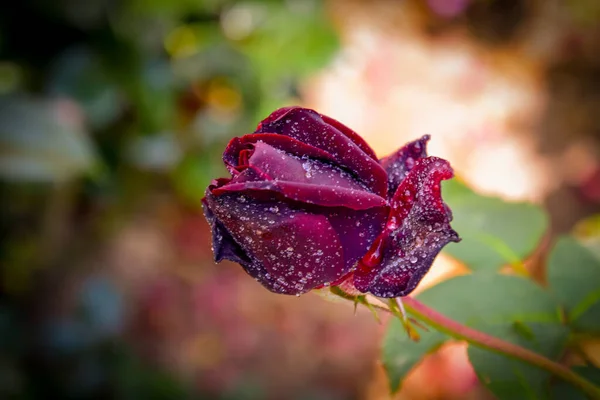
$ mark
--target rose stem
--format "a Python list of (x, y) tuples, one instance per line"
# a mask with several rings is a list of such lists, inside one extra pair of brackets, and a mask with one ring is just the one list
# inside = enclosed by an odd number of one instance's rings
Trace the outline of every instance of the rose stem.
[[(600, 388), (572, 371), (568, 368), (527, 349), (476, 330), (461, 324), (428, 307), (414, 298), (406, 296), (401, 299), (408, 313), (437, 330), (459, 340), (464, 340), (473, 345), (507, 356), (521, 360), (548, 371), (579, 388), (593, 399), (600, 400)], [(354, 300), (357, 296), (347, 294), (342, 291), (331, 288), (331, 292), (345, 299)], [(395, 314), (387, 305), (372, 304), (373, 307)]]
[(461, 324), (428, 307), (414, 298), (408, 297), (403, 297), (402, 300), (408, 313), (439, 331), (444, 333), (456, 339), (464, 340), (473, 345), (507, 356), (521, 360), (548, 371), (579, 388), (591, 398), (600, 400), (600, 388), (583, 378), (566, 367), (534, 352), (509, 342), (507, 342)]

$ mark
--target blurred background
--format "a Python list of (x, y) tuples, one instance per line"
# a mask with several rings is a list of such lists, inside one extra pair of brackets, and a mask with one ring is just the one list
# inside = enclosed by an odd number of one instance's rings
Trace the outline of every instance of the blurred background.
[[(542, 204), (550, 213), (552, 233), (568, 232), (579, 219), (600, 210), (600, 3), (596, 0), (329, 0), (243, 1), (221, 0), (23, 0), (3, 6), (0, 15), (0, 298), (0, 399), (36, 399), (52, 397), (70, 399), (388, 399), (388, 385), (379, 362), (379, 342), (384, 328), (366, 311), (310, 293), (299, 298), (270, 294), (232, 263), (213, 264), (209, 232), (199, 202), (210, 179), (227, 175), (219, 158), (229, 138), (252, 132), (258, 122), (276, 108), (293, 104), (308, 106), (342, 121), (361, 134), (381, 156), (424, 134), (431, 134), (430, 153), (449, 159), (462, 180), (481, 193)], [(489, 399), (479, 386), (460, 346), (453, 344), (428, 357), (408, 378), (397, 399)], [(421, 288), (460, 271), (462, 266), (442, 255)]]

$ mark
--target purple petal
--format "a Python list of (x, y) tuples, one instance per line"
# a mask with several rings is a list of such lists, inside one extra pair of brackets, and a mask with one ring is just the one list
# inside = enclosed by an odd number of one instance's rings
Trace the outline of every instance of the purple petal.
[[(334, 125), (325, 122), (322, 116), (313, 110), (301, 108), (290, 108), (283, 111), (279, 110), (260, 123), (255, 133), (275, 133), (291, 137), (305, 143), (330, 153), (339, 165), (353, 172), (370, 190), (384, 198), (387, 196), (387, 177), (385, 171), (373, 157), (373, 150), (366, 152), (362, 148), (369, 145), (361, 141), (360, 145), (352, 139), (359, 137), (348, 128), (341, 131), (337, 128), (343, 125), (336, 121)], [(327, 118), (328, 122), (334, 120)]]
[(262, 142), (287, 153), (299, 157), (310, 158), (335, 163), (334, 157), (327, 152), (304, 143), (290, 137), (277, 134), (251, 134), (245, 135), (240, 138), (233, 138), (229, 143), (223, 155), (223, 159), (229, 170), (237, 172), (237, 169), (240, 165), (239, 159), (240, 153), (244, 150), (251, 148), (251, 145), (258, 142)]
[(361, 292), (368, 292), (376, 296), (385, 298), (405, 296), (412, 292), (430, 268), (434, 259), (442, 248), (451, 241), (458, 242), (460, 238), (450, 225), (452, 217), (450, 211), (441, 198), (440, 182), (453, 176), (452, 170), (447, 161), (434, 157), (428, 157), (416, 161), (415, 165), (398, 188), (392, 200), (392, 208), (385, 230), (375, 241), (369, 252), (359, 263), (354, 273), (354, 284)]
[[(351, 129), (340, 122), (328, 116), (316, 113), (322, 118), (325, 123), (331, 125), (349, 138), (359, 147), (374, 160), (377, 161), (377, 157), (375, 153), (364, 139)], [(292, 106), (281, 108), (273, 112), (266, 118), (258, 124), (256, 132), (265, 132), (264, 125), (271, 124), (276, 122), (291, 111), (294, 110), (302, 110), (317, 113), (313, 110), (307, 109), (296, 106)]]
[[(373, 242), (383, 230), (387, 217), (389, 211), (388, 207), (371, 208), (367, 210), (353, 210), (346, 208), (334, 208), (314, 207), (313, 212), (319, 213), (325, 215), (333, 228), (337, 233), (342, 246), (345, 263), (345, 268), (342, 274), (338, 276), (338, 280), (345, 276), (367, 252)], [(330, 281), (327, 283), (334, 283)]]
[(335, 280), (347, 272), (342, 246), (338, 235), (331, 225), (326, 216), (295, 209), (282, 202), (263, 202), (238, 194), (212, 196), (210, 187), (204, 200), (208, 212), (207, 217), (211, 214), (220, 221), (236, 244), (244, 251), (244, 256), (237, 260), (249, 274), (271, 291), (278, 293), (293, 294), (300, 294)]
[(226, 193), (239, 192), (248, 194), (252, 194), (257, 191), (264, 191), (278, 193), (284, 197), (291, 200), (329, 207), (347, 207), (354, 210), (364, 210), (369, 208), (386, 206), (385, 200), (380, 197), (365, 191), (359, 191), (351, 189), (340, 189), (323, 187), (316, 185), (278, 181), (257, 181), (253, 182), (232, 183), (214, 190), (213, 195), (222, 195)]
[[(231, 182), (212, 191), (213, 195), (220, 195), (227, 192), (250, 191), (262, 190), (276, 192), (292, 200), (332, 207), (337, 206), (343, 206), (358, 210), (387, 205), (385, 199), (370, 192), (357, 180), (350, 174), (335, 166), (312, 159), (303, 159), (292, 156), (265, 143), (260, 141), (253, 144), (246, 144), (247, 149), (241, 150), (251, 152), (244, 155), (246, 165), (236, 167), (238, 173)], [(239, 172), (242, 167), (246, 169)]]
[(242, 264), (250, 261), (243, 249), (238, 245), (224, 226), (216, 218), (208, 205), (206, 198), (205, 197), (202, 201), (203, 208), (205, 216), (211, 228), (213, 241), (212, 246), (215, 261), (219, 262), (225, 259)]
[(377, 162), (378, 159), (374, 151), (367, 143), (364, 139), (351, 129), (345, 125), (338, 121), (332, 118), (325, 115), (319, 114), (325, 123), (330, 125), (345, 135), (370, 157)]
[(430, 137), (429, 135), (424, 135), (423, 137), (407, 144), (400, 149), (395, 153), (381, 159), (380, 163), (387, 173), (388, 177), (388, 196), (393, 196), (401, 182), (403, 181), (408, 173), (414, 166), (416, 161), (427, 156), (427, 151), (426, 147)]

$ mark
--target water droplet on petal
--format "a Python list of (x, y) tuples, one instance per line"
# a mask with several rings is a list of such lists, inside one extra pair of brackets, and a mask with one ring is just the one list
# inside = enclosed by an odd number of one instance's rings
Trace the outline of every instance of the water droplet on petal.
[(369, 269), (371, 269), (377, 265), (380, 264), (383, 256), (383, 244), (384, 240), (381, 236), (376, 239), (371, 248), (365, 255), (362, 259), (360, 263), (361, 264)]
[(302, 166), (305, 171), (305, 175), (307, 178), (311, 178), (312, 176), (312, 167), (311, 163), (307, 162), (303, 162)]

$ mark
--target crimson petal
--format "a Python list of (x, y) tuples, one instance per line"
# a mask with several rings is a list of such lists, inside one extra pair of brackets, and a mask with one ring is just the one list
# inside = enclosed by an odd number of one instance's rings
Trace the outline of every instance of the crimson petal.
[(360, 145), (355, 141), (358, 135), (347, 132), (352, 132), (349, 128), (345, 128), (343, 132), (338, 129), (342, 124), (336, 121), (335, 125), (325, 122), (322, 116), (313, 110), (302, 108), (289, 108), (283, 111), (278, 110), (276, 116), (270, 116), (259, 124), (256, 133), (275, 133), (291, 137), (305, 143), (328, 152), (332, 155), (339, 165), (356, 174), (370, 190), (384, 198), (387, 196), (387, 177), (385, 171), (373, 157), (373, 150), (366, 152), (362, 148), (369, 145), (361, 141)]
[(226, 244), (236, 249), (243, 249), (244, 256), (234, 255), (234, 260), (242, 265), (246, 272), (268, 289), (276, 293), (293, 294), (300, 294), (333, 281), (345, 274), (348, 268), (345, 264), (342, 244), (338, 235), (326, 216), (295, 209), (282, 202), (261, 202), (239, 194), (213, 196), (208, 189), (205, 199), (205, 209), (219, 221), (235, 244)]
[(427, 143), (430, 139), (430, 135), (424, 135), (423, 137), (407, 144), (397, 151), (389, 156), (385, 157), (380, 160), (380, 163), (386, 171), (388, 175), (388, 196), (393, 196), (401, 182), (403, 181), (408, 173), (414, 166), (416, 161), (427, 156)]
[(213, 195), (222, 195), (229, 192), (241, 192), (247, 194), (264, 191), (278, 193), (290, 200), (329, 207), (335, 207), (344, 206), (356, 210), (363, 210), (375, 207), (381, 207), (386, 205), (385, 201), (380, 197), (367, 192), (348, 189), (325, 188), (315, 185), (300, 183), (294, 183), (279, 181), (258, 181), (252, 182), (232, 183), (214, 190)]
[(332, 126), (348, 137), (350, 139), (362, 150), (374, 160), (377, 161), (377, 157), (373, 149), (368, 145), (366, 141), (350, 128), (338, 121), (332, 118), (325, 115), (320, 114), (320, 115), (324, 122)]
[(251, 134), (241, 137), (232, 138), (223, 154), (223, 160), (230, 171), (235, 170), (239, 167), (239, 157), (240, 153), (258, 142), (262, 142), (287, 153), (298, 157), (307, 158), (311, 158), (329, 162), (335, 163), (335, 159), (330, 153), (312, 146), (308, 145), (290, 137), (277, 134)]
[(211, 228), (213, 241), (212, 246), (215, 261), (219, 262), (225, 259), (242, 264), (250, 262), (250, 260), (244, 251), (235, 241), (231, 235), (219, 220), (217, 219), (208, 205), (206, 198), (205, 197), (202, 201), (205, 216)]
[[(365, 140), (359, 135), (351, 129), (340, 122), (332, 118), (325, 115), (319, 114), (325, 123), (331, 125), (345, 135), (350, 139), (367, 154), (374, 160), (377, 161), (377, 157), (375, 153)], [(287, 107), (281, 108), (273, 112), (258, 125), (256, 132), (262, 132), (269, 131), (264, 126), (275, 122), (293, 110), (299, 110), (310, 111), (316, 113), (316, 111), (307, 109), (297, 106)]]
[(353, 210), (341, 207), (339, 208), (333, 208), (316, 211), (325, 214), (332, 226), (338, 234), (344, 251), (345, 265), (344, 274), (339, 277), (340, 278), (346, 275), (367, 252), (373, 242), (383, 230), (386, 220), (388, 212), (388, 207), (371, 208), (367, 210)]
[(450, 242), (459, 242), (460, 238), (450, 225), (452, 218), (451, 212), (442, 200), (440, 185), (441, 181), (452, 177), (453, 173), (448, 161), (434, 157), (418, 159), (397, 190), (392, 200), (392, 208), (385, 230), (375, 241), (371, 249), (358, 265), (354, 273), (354, 284), (361, 292), (368, 292), (376, 296), (385, 298), (405, 296), (412, 292), (430, 268), (434, 259), (442, 248)]
[[(246, 144), (252, 151), (247, 164), (243, 166), (245, 170), (237, 174), (229, 184), (214, 189), (211, 194), (220, 195), (227, 192), (242, 191), (269, 191), (276, 192), (291, 200), (332, 207), (337, 206), (344, 206), (357, 210), (386, 206), (386, 200), (366, 190), (363, 185), (350, 174), (337, 167), (314, 159), (294, 157), (263, 142), (259, 141), (252, 144)], [(227, 157), (234, 159), (232, 154)]]

